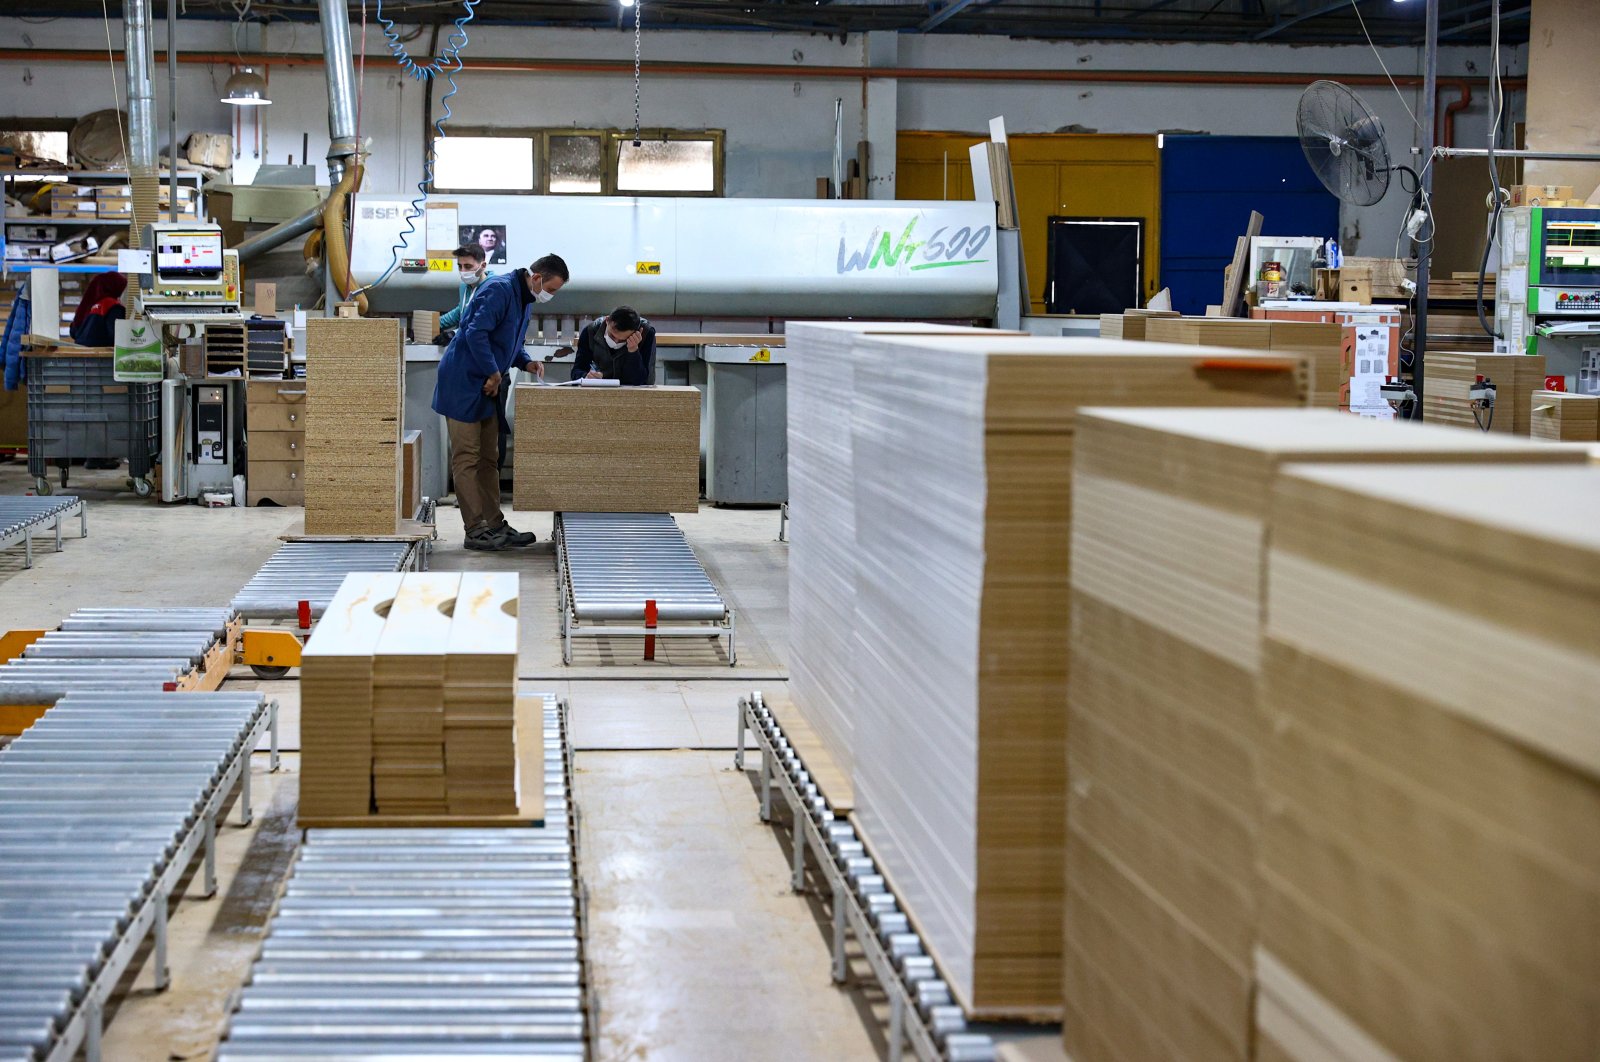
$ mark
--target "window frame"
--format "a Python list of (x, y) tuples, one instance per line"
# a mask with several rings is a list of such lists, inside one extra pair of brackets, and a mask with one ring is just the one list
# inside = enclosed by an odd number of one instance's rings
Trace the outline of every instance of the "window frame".
[(624, 141), (632, 141), (634, 137), (632, 130), (610, 130), (607, 143), (606, 160), (609, 177), (608, 184), (609, 194), (639, 197), (673, 197), (722, 198), (725, 192), (725, 131), (718, 129), (688, 130), (656, 127), (640, 129), (639, 140), (686, 141), (711, 141), (713, 166), (712, 187), (709, 191), (623, 191), (618, 188), (621, 146)]
[[(530, 142), (529, 149), (532, 155), (532, 188), (464, 188), (439, 185), (434, 179), (428, 182), (429, 193), (452, 195), (472, 194), (489, 195), (517, 195), (538, 194), (540, 190), (543, 158), (541, 130), (537, 128), (521, 127), (473, 126), (454, 129), (443, 139), (455, 137), (480, 138), (527, 138)], [(431, 162), (434, 141), (442, 138), (430, 136), (428, 143), (429, 158), (425, 161)]]
[[(447, 136), (497, 138), (528, 138), (533, 154), (534, 187), (501, 189), (448, 187), (429, 180), (428, 192), (442, 195), (549, 195), (600, 196), (720, 198), (725, 196), (725, 129), (672, 129), (659, 127), (640, 129), (640, 139), (710, 141), (712, 145), (713, 167), (712, 189), (708, 191), (652, 191), (622, 192), (617, 189), (622, 141), (634, 139), (632, 130), (607, 128), (494, 126), (452, 127)], [(550, 138), (563, 136), (592, 136), (601, 141), (601, 189), (596, 192), (550, 193)], [(435, 136), (427, 140), (430, 157)]]

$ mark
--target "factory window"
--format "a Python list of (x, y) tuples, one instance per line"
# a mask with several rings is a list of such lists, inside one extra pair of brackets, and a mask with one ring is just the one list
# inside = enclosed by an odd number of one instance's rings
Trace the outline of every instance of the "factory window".
[(611, 139), (616, 193), (626, 195), (719, 195), (722, 188), (722, 133), (718, 131), (691, 132), (648, 129), (642, 133), (639, 145), (635, 147), (632, 134), (626, 131), (612, 132)]
[(536, 190), (535, 148), (536, 138), (530, 135), (453, 135), (434, 139), (435, 157), (432, 187), (440, 191), (527, 192)]
[(602, 194), (606, 191), (605, 144), (605, 132), (598, 130), (569, 130), (558, 132), (552, 131), (545, 133), (545, 148), (544, 157), (547, 161), (545, 190), (552, 194)]
[(612, 129), (518, 129), (481, 127), (456, 130), (433, 141), (436, 153), (432, 189), (441, 192), (543, 192), (562, 195), (721, 195), (723, 186), (723, 131), (642, 129), (640, 146), (634, 148), (632, 131)]

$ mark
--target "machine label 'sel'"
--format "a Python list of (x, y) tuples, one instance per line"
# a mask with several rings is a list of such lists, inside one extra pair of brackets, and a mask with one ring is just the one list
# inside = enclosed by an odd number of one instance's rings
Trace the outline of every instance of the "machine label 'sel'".
[(638, 261), (636, 264), (636, 273), (642, 275), (661, 275), (661, 263), (658, 261)]

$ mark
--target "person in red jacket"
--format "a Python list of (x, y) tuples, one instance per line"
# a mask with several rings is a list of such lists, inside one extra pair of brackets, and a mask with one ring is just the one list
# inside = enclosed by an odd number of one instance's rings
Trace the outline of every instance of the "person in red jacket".
[(88, 284), (70, 327), (70, 335), (74, 342), (83, 346), (98, 347), (111, 347), (115, 341), (115, 322), (124, 318), (125, 310), (120, 301), (127, 286), (127, 278), (122, 274), (114, 271), (96, 275)]

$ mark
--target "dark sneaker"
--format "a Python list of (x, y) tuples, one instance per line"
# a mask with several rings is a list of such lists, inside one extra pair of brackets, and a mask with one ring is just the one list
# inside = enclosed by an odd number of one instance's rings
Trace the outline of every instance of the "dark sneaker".
[(507, 521), (503, 520), (493, 531), (504, 537), (506, 545), (514, 547), (520, 547), (531, 546), (537, 542), (537, 535), (531, 532), (518, 531), (510, 526)]
[(478, 528), (467, 533), (465, 540), (465, 548), (469, 550), (484, 551), (498, 551), (506, 549), (508, 545), (507, 537), (497, 528)]

